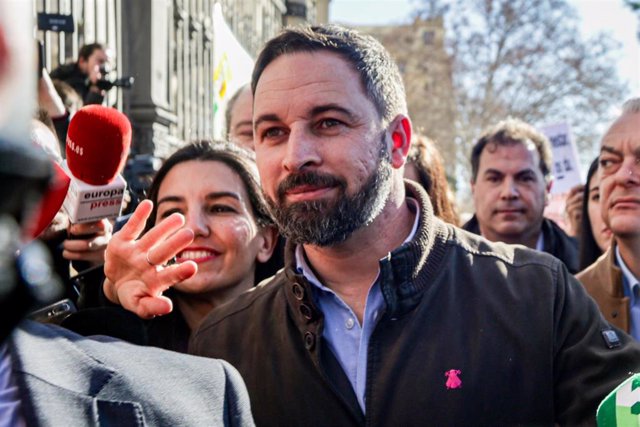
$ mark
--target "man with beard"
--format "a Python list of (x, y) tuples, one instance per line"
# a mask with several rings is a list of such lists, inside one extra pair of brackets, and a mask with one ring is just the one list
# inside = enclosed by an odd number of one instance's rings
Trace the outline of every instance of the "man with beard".
[(577, 273), (579, 269), (577, 241), (568, 235), (553, 221), (543, 216), (552, 182), (551, 169), (551, 147), (547, 138), (530, 125), (517, 119), (509, 118), (486, 130), (473, 147), (471, 155), (472, 178), (471, 185), (476, 213), (462, 228), (480, 235), (492, 241), (523, 245), (533, 249), (549, 253), (564, 262), (571, 273)]
[[(399, 70), (383, 47), (372, 38), (337, 26), (288, 29), (265, 45), (253, 72), (255, 149), (263, 188), (277, 222), (288, 241), (285, 268), (274, 277), (210, 313), (191, 341), (193, 353), (224, 358), (240, 371), (247, 384), (257, 425), (421, 425), (570, 424), (593, 423), (598, 402), (640, 365), (640, 350), (629, 336), (610, 327), (580, 285), (557, 259), (519, 246), (495, 245), (436, 219), (426, 193), (411, 181), (403, 181), (403, 169), (412, 132)], [(194, 238), (180, 214), (171, 215), (138, 240), (151, 206), (143, 203), (120, 233), (114, 235), (107, 250), (105, 294), (142, 317), (165, 314), (172, 308), (161, 292), (198, 270), (193, 262), (161, 266)]]

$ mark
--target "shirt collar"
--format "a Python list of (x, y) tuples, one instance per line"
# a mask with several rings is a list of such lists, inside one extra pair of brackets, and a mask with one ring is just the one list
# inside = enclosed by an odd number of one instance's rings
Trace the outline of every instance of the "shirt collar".
[[(296, 266), (299, 273), (302, 273), (307, 280), (315, 286), (324, 290), (329, 290), (325, 287), (324, 287), (307, 262), (304, 253), (303, 245), (296, 245), (295, 254)], [(411, 230), (409, 234), (405, 239), (402, 244), (409, 242), (415, 237), (418, 229), (420, 217), (420, 208), (418, 200), (407, 196), (406, 201), (415, 212), (415, 219)]]
[(638, 280), (629, 269), (626, 265), (623, 259), (620, 254), (619, 246), (615, 245), (615, 251), (616, 261), (621, 270), (623, 274), (623, 281), (626, 288), (624, 292), (629, 292), (629, 296), (631, 299), (632, 306), (635, 302), (635, 295), (633, 291), (635, 287), (640, 287), (640, 284)]
[(544, 238), (543, 233), (541, 228), (541, 230), (539, 236), (536, 243), (536, 250), (542, 252), (544, 252)]

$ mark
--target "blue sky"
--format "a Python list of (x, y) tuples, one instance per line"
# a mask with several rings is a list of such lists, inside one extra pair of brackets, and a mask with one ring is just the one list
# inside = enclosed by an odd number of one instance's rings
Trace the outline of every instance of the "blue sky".
[[(569, 0), (576, 8), (582, 17), (583, 21), (583, 31), (587, 36), (601, 30), (608, 32), (621, 43), (622, 47), (618, 60), (618, 69), (620, 76), (628, 82), (631, 90), (630, 96), (640, 96), (640, 46), (636, 35), (638, 27), (638, 21), (635, 15), (623, 5), (623, 0)], [(378, 25), (399, 24), (408, 21), (412, 9), (412, 2), (407, 0), (331, 0), (329, 21), (357, 25)]]

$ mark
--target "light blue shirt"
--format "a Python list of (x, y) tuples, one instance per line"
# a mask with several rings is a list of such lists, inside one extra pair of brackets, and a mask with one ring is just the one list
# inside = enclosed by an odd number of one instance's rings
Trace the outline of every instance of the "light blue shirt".
[(541, 231), (537, 240), (536, 245), (536, 250), (542, 252), (544, 252), (544, 237), (542, 231)]
[(6, 344), (0, 346), (0, 427), (21, 427), (26, 425), (21, 412), (21, 404), (19, 390), (16, 384), (15, 379), (12, 374), (11, 365), (11, 358)]
[(616, 261), (623, 274), (623, 287), (624, 295), (630, 298), (630, 333), (636, 340), (640, 340), (640, 284), (638, 280), (629, 269), (624, 262), (620, 254), (618, 245), (615, 248)]
[[(324, 315), (324, 324), (323, 337), (337, 359), (348, 378), (356, 395), (362, 411), (366, 412), (365, 392), (367, 365), (367, 352), (370, 337), (385, 306), (385, 302), (380, 287), (377, 276), (370, 288), (367, 296), (362, 325), (353, 311), (335, 292), (322, 284), (306, 261), (302, 246), (298, 245), (296, 249), (296, 264), (298, 269), (313, 286), (312, 290), (315, 302)], [(408, 202), (414, 206), (416, 214), (412, 230), (403, 243), (412, 240), (417, 231), (420, 213), (418, 202), (412, 198), (407, 198)]]

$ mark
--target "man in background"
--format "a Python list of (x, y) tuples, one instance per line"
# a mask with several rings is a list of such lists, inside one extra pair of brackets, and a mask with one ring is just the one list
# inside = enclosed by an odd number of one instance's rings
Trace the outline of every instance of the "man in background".
[(471, 185), (476, 214), (462, 227), (466, 230), (481, 235), (491, 241), (523, 245), (532, 249), (549, 253), (562, 261), (572, 274), (578, 272), (578, 248), (577, 241), (565, 233), (557, 224), (543, 216), (552, 182), (551, 169), (551, 148), (548, 139), (530, 125), (517, 119), (509, 118), (486, 130), (474, 146), (471, 155), (472, 174)]
[(99, 43), (86, 44), (80, 49), (78, 58), (76, 62), (61, 65), (50, 73), (51, 78), (60, 80), (70, 85), (79, 95), (85, 105), (92, 104), (102, 104), (106, 92), (98, 87), (98, 81), (104, 78), (105, 68), (108, 68), (111, 54), (109, 50), (103, 45)]
[(253, 97), (250, 85), (246, 84), (238, 89), (228, 102), (225, 116), (226, 120), (228, 136), (229, 141), (240, 145), (253, 151), (254, 150), (252, 117), (253, 101)]
[(576, 276), (599, 305), (601, 312), (610, 323), (630, 333), (636, 340), (640, 340), (640, 148), (640, 97), (628, 101), (623, 105), (622, 113), (613, 123), (602, 138), (599, 161), (600, 197), (601, 214), (604, 221), (613, 234), (612, 246), (596, 262)]

